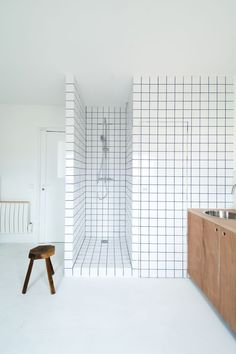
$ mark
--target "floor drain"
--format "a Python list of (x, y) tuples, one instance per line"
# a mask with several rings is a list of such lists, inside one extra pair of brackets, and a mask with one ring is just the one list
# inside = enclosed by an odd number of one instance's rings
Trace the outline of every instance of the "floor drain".
[(101, 240), (101, 243), (103, 243), (107, 244), (108, 242), (108, 240)]

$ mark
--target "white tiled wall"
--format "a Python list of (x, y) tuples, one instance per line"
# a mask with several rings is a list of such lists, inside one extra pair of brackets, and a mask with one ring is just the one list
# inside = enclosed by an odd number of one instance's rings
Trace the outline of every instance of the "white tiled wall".
[(129, 101), (126, 106), (126, 169), (125, 167), (126, 173), (126, 183), (125, 188), (126, 194), (125, 192), (126, 198), (126, 237), (129, 249), (129, 253), (131, 254), (132, 250), (132, 162), (133, 138), (132, 134), (133, 124), (132, 98), (132, 91), (130, 97)]
[[(131, 240), (128, 239), (132, 236), (126, 234), (126, 131), (126, 109), (122, 108), (96, 108), (92, 107), (86, 109), (86, 236), (79, 253), (76, 263), (76, 275), (97, 276), (122, 276), (131, 274), (130, 248)], [(105, 162), (102, 142), (101, 137), (104, 133), (103, 122), (105, 118), (107, 122), (107, 143), (108, 149), (106, 162)], [(103, 173), (99, 175), (102, 161), (107, 164), (107, 175)], [(100, 177), (109, 179), (106, 187), (102, 181), (98, 181)]]
[(133, 207), (132, 214), (133, 234), (132, 251), (134, 273), (143, 277), (182, 277), (186, 275), (186, 213), (187, 207), (213, 208), (230, 207), (232, 200), (230, 192), (232, 184), (233, 154), (233, 86), (231, 78), (223, 77), (165, 77), (149, 78), (139, 77), (134, 79), (133, 90), (133, 175), (132, 179), (133, 189)]
[[(82, 102), (77, 83), (73, 78), (67, 78), (66, 87), (66, 164), (65, 271), (66, 275), (115, 276), (134, 275), (144, 277), (184, 277), (186, 273), (186, 215), (188, 207), (212, 208), (231, 207), (232, 198), (231, 194), (233, 162), (233, 83), (230, 77), (198, 77), (179, 77), (135, 78), (133, 85), (133, 102), (124, 109), (116, 108), (112, 109), (86, 108)], [(98, 183), (98, 173), (102, 159), (102, 143), (100, 138), (103, 133), (102, 121), (106, 117), (108, 124), (108, 172), (110, 180), (108, 184), (108, 196), (101, 201), (97, 195), (104, 192), (104, 185)], [(132, 250), (132, 267), (130, 260), (130, 250)]]
[(65, 188), (66, 192), (65, 197), (65, 275), (69, 276), (73, 274), (73, 267), (77, 258), (80, 247), (85, 235), (85, 107), (81, 98), (77, 81), (73, 76), (68, 75), (66, 78), (66, 109), (65, 113), (66, 145), (65, 157), (66, 161), (65, 182)]
[[(125, 237), (125, 152), (126, 116), (125, 111), (118, 108), (113, 110), (105, 109), (88, 108), (86, 115), (86, 234), (90, 237), (98, 237), (102, 239)], [(103, 200), (97, 198), (105, 193), (105, 188), (103, 183), (98, 183), (98, 173), (101, 165), (103, 154), (102, 147), (102, 143), (100, 138), (103, 133), (103, 119), (106, 118), (108, 126), (108, 152), (107, 156), (108, 166), (108, 176), (110, 180), (107, 184), (108, 188), (107, 195)]]

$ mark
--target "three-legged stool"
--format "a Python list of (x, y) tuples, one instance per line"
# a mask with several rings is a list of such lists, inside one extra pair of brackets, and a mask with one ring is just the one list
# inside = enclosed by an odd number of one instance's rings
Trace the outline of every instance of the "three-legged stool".
[(28, 284), (30, 277), (33, 265), (35, 260), (44, 259), (45, 259), (48, 278), (51, 294), (55, 294), (55, 290), (52, 275), (54, 274), (54, 270), (51, 261), (50, 257), (54, 255), (55, 253), (55, 246), (49, 245), (41, 245), (43, 246), (38, 246), (30, 250), (29, 255), (30, 262), (28, 268), (25, 280), (23, 287), (22, 292), (24, 295), (26, 293)]

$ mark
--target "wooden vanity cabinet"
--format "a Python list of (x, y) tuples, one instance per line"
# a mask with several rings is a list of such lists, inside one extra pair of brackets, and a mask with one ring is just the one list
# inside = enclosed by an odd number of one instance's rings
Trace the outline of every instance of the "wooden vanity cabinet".
[(202, 249), (203, 225), (203, 219), (200, 217), (192, 213), (188, 213), (188, 273), (193, 281), (202, 289), (202, 260), (203, 254)]
[(188, 215), (188, 273), (191, 279), (197, 284), (226, 321), (228, 322), (232, 329), (236, 332), (236, 234), (199, 215), (189, 212)]
[(230, 325), (236, 333), (236, 234), (229, 231), (225, 229), (221, 228), (220, 241), (220, 296), (220, 303), (219, 310), (221, 314), (224, 318)]
[(220, 237), (219, 226), (207, 220), (203, 220), (203, 224), (202, 251), (203, 252), (202, 257), (202, 289), (203, 291), (216, 308), (219, 306), (219, 284), (220, 278), (219, 274), (220, 258)]

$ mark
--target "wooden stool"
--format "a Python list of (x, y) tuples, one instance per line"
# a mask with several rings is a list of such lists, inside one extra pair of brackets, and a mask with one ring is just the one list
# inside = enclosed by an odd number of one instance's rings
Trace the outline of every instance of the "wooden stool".
[(30, 261), (27, 272), (25, 280), (23, 287), (22, 292), (24, 295), (26, 293), (28, 284), (32, 269), (34, 261), (35, 260), (41, 259), (45, 259), (48, 278), (51, 294), (55, 294), (55, 290), (52, 275), (54, 274), (54, 270), (51, 261), (50, 256), (53, 256), (55, 253), (55, 246), (49, 245), (41, 245), (43, 246), (38, 246), (30, 250), (29, 255)]

